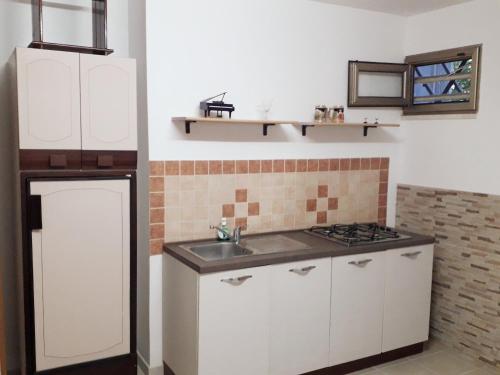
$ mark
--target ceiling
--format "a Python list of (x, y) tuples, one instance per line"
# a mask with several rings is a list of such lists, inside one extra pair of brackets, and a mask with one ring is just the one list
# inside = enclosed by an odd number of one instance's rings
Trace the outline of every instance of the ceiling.
[(320, 0), (318, 1), (334, 4), (356, 8), (364, 9), (406, 16), (410, 16), (446, 7), (471, 1), (473, 0)]

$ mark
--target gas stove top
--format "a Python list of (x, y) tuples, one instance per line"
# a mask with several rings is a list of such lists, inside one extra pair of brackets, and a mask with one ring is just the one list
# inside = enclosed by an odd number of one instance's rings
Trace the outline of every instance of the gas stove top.
[(356, 223), (352, 224), (337, 224), (329, 226), (315, 226), (305, 231), (308, 234), (324, 238), (350, 246), (361, 245), (372, 243), (395, 241), (410, 238), (410, 236), (398, 233), (395, 229), (386, 226), (382, 226), (375, 223), (367, 223), (359, 224)]

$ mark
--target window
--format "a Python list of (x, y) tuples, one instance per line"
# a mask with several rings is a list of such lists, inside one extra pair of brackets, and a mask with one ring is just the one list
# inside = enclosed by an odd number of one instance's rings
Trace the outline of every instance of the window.
[(404, 64), (377, 62), (349, 61), (348, 96), (348, 107), (388, 107), (393, 106), (402, 107), (405, 115), (463, 113), (475, 113), (478, 109), (481, 45), (470, 46), (410, 56), (406, 57)]
[(472, 46), (410, 56), (405, 61), (409, 66), (409, 72), (410, 82), (408, 86), (408, 104), (404, 109), (404, 115), (424, 114), (457, 113), (472, 113), (477, 112), (478, 107), (479, 73), (481, 45)]

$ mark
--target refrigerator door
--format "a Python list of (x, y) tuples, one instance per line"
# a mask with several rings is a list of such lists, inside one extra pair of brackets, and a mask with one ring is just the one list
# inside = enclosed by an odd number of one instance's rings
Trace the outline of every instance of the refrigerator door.
[(126, 179), (111, 179), (107, 180), (80, 180), (30, 181), (30, 199), (36, 202), (37, 212), (32, 213), (32, 246), (36, 364), (36, 370), (40, 371), (123, 355), (130, 353), (130, 181)]

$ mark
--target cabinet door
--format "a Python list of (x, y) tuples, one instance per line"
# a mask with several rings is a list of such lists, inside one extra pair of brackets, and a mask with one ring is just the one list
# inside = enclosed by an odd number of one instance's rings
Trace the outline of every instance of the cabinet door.
[(269, 266), (200, 276), (199, 295), (199, 334), (198, 375), (252, 375), (268, 373), (269, 339), (269, 289), (270, 273)]
[(293, 375), (305, 373), (329, 366), (330, 326), (330, 296), (331, 258), (315, 260), (272, 266), (271, 271), (271, 314), (270, 337), (270, 374), (277, 375)]
[(19, 129), (19, 140), (21, 149), (81, 149), (80, 111), (79, 54), (72, 53), (22, 48), (18, 48), (16, 52), (17, 64), (18, 113)]
[(425, 245), (416, 247), (392, 250), (388, 251), (386, 257), (386, 286), (384, 315), (383, 352), (388, 351), (428, 340), (432, 281), (433, 253), (433, 245)]
[(41, 206), (40, 220), (33, 220), (32, 245), (36, 364), (36, 371), (41, 371), (130, 353), (130, 184), (128, 180), (124, 180), (74, 181), (38, 181), (30, 183), (30, 204), (33, 210), (32, 215), (37, 216), (35, 208)]
[(80, 58), (81, 84), (81, 104), (82, 144), (83, 150), (137, 150), (137, 142), (136, 65), (134, 60), (81, 54)]
[(386, 255), (382, 252), (332, 258), (332, 288), (331, 345), (330, 354), (331, 366), (352, 361), (381, 353), (384, 291), (384, 259)]

